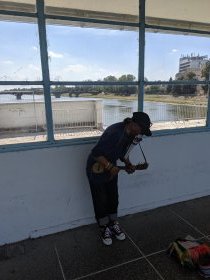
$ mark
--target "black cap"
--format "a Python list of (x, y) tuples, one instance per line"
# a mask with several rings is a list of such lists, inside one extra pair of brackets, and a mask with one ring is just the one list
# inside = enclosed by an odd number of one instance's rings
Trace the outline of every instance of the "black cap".
[(142, 134), (147, 135), (145, 136), (150, 136), (152, 135), (152, 131), (151, 133), (150, 128), (152, 124), (148, 115), (149, 114), (147, 114), (143, 112), (134, 112), (133, 115), (132, 120), (138, 124), (142, 128), (143, 128)]

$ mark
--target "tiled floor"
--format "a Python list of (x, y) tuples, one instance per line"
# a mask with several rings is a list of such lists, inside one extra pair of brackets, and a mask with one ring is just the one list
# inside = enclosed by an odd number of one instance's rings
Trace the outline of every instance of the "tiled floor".
[(123, 217), (119, 220), (127, 235), (127, 239), (123, 241), (114, 240), (113, 245), (108, 247), (103, 245), (97, 233), (97, 225), (91, 225), (78, 228), (57, 234), (34, 240), (28, 240), (21, 243), (25, 249), (25, 253), (18, 252), (15, 257), (0, 260), (0, 280), (45, 280), (98, 279), (102, 280), (109, 279), (132, 280), (158, 280), (162, 279), (173, 280), (202, 279), (199, 274), (182, 267), (178, 264), (166, 254), (166, 250), (170, 242), (179, 237), (184, 237), (189, 234), (197, 239), (202, 239), (209, 243), (210, 240), (210, 196), (201, 198), (164, 207)]

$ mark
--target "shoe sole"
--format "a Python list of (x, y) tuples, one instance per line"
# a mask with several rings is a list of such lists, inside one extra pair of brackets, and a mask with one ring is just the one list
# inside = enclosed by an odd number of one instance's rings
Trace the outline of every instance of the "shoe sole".
[(126, 238), (125, 234), (123, 237), (118, 237), (120, 236), (115, 235), (116, 239), (122, 241), (126, 239)]
[(102, 240), (103, 244), (107, 246), (108, 246), (112, 245), (112, 240), (108, 242), (106, 242), (103, 238)]

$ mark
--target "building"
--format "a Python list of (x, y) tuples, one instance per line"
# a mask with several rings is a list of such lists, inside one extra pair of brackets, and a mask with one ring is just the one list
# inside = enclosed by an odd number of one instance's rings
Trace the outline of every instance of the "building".
[(183, 54), (179, 60), (179, 71), (176, 75), (176, 79), (178, 79), (182, 77), (186, 78), (187, 74), (191, 72), (195, 73), (196, 76), (195, 77), (196, 79), (201, 80), (203, 79), (202, 74), (202, 70), (208, 60), (208, 55), (201, 56), (198, 54), (197, 56), (193, 54), (185, 56)]

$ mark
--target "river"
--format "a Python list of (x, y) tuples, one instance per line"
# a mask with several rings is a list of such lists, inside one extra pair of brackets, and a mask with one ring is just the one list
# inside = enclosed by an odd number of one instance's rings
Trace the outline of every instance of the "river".
[[(144, 104), (144, 112), (148, 113), (153, 123), (157, 122), (168, 121), (173, 121), (193, 119), (198, 119), (205, 118), (207, 110), (206, 106), (182, 105), (171, 104), (160, 102), (149, 102), (145, 101)], [(112, 99), (108, 99), (102, 98), (103, 102), (103, 122), (105, 126), (107, 126), (115, 122), (121, 121), (125, 118), (131, 116), (133, 111), (137, 111), (137, 100), (127, 101), (129, 100)], [(43, 100), (43, 96), (39, 95), (33, 95), (33, 99), (31, 95), (23, 95), (21, 100), (17, 101), (15, 95), (0, 95), (0, 103), (10, 102), (14, 103), (15, 102), (22, 102), (38, 100)], [(83, 100), (88, 98), (80, 98), (61, 97), (60, 100), (70, 100), (68, 99), (77, 100)], [(51, 99), (55, 100), (54, 95)]]
[[(162, 102), (150, 102), (144, 101), (144, 112), (148, 113), (153, 123), (157, 122), (168, 121), (174, 121), (194, 119), (201, 119), (206, 117), (207, 110), (206, 106), (182, 105), (170, 104)], [(137, 110), (137, 100), (129, 101), (113, 99), (103, 99), (104, 108), (104, 112), (103, 114), (104, 118), (104, 122), (106, 126), (114, 122), (122, 120), (128, 116), (132, 116), (132, 112)]]

